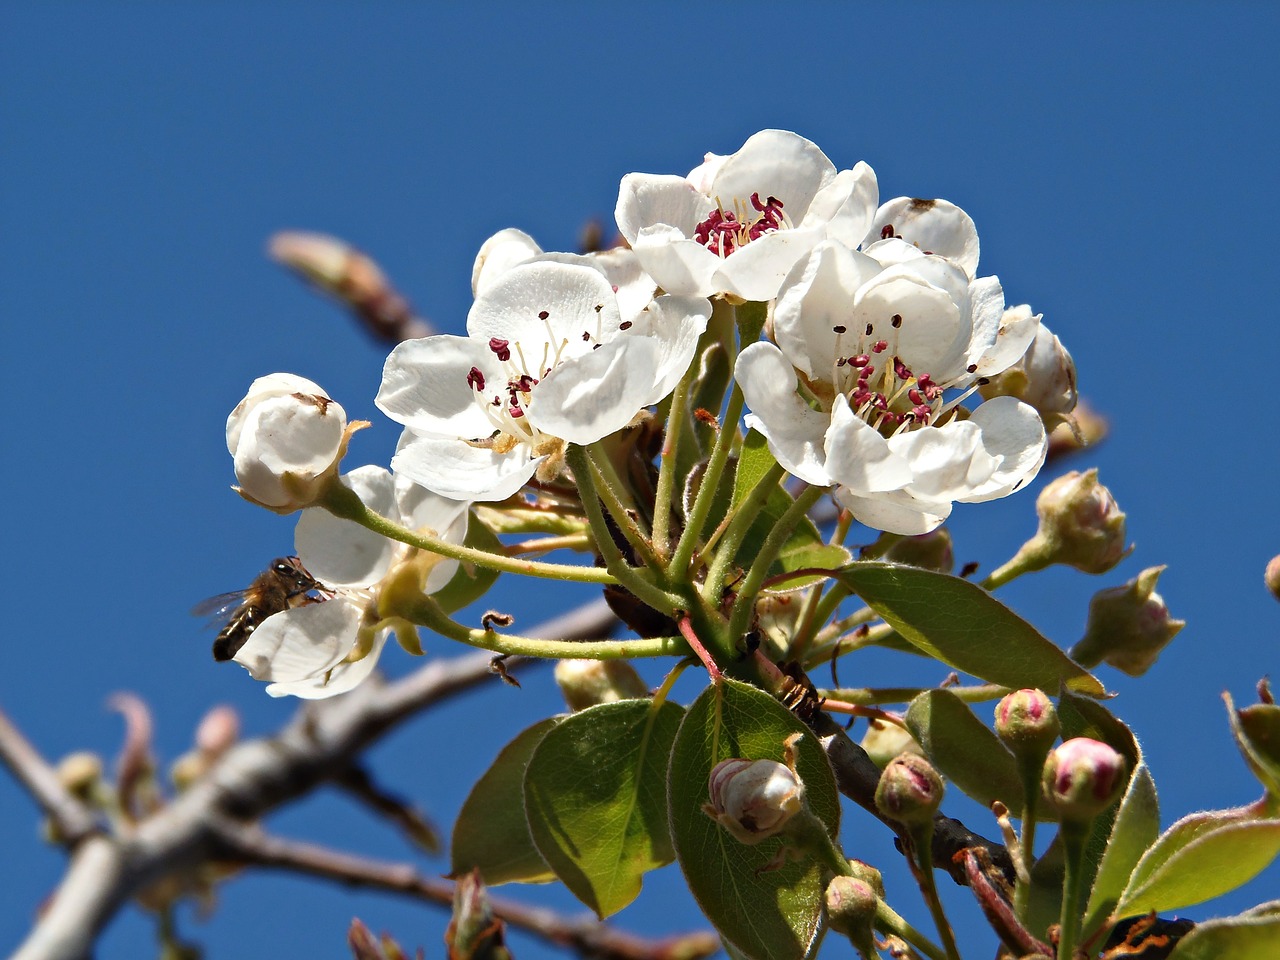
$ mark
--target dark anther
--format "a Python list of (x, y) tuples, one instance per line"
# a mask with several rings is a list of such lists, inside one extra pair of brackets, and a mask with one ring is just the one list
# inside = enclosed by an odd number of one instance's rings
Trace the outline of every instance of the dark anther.
[(895, 314), (891, 319), (891, 324), (893, 328), (898, 328), (902, 325), (903, 319), (900, 314)]
[(545, 310), (539, 312), (538, 317), (539, 319), (544, 321), (548, 319), (549, 316), (549, 312)]
[(633, 321), (624, 321), (619, 324), (619, 330), (627, 330), (633, 326)]
[(839, 334), (844, 334), (847, 329), (844, 325), (836, 325), (832, 328), (834, 333)]
[(495, 610), (491, 610), (482, 615), (481, 621), (482, 629), (488, 632), (493, 631), (495, 627), (509, 627), (514, 623), (515, 619), (513, 615), (507, 614)]

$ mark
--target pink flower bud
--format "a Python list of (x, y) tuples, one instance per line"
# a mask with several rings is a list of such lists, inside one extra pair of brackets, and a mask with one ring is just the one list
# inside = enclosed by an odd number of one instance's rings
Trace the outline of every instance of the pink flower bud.
[(871, 936), (880, 900), (876, 890), (867, 882), (850, 876), (835, 876), (828, 885), (825, 894), (825, 901), (830, 927), (838, 933), (851, 937), (865, 938)]
[(804, 787), (797, 774), (785, 764), (770, 760), (735, 759), (723, 760), (715, 766), (709, 776), (710, 803), (702, 809), (743, 844), (754, 845), (778, 834), (803, 806)]
[(940, 805), (944, 791), (942, 779), (929, 762), (921, 756), (908, 753), (894, 758), (885, 768), (878, 783), (875, 795), (876, 808), (885, 816), (903, 823), (923, 823), (931, 820)]
[(1040, 542), (1047, 563), (1063, 563), (1087, 573), (1099, 574), (1111, 569), (1125, 556), (1126, 518), (1108, 489), (1099, 483), (1095, 469), (1082, 473), (1072, 471), (1050, 482), (1038, 496), (1036, 508), (1041, 522), (1035, 540)]
[(1071, 657), (1087, 668), (1104, 662), (1132, 676), (1140, 676), (1153, 664), (1162, 650), (1185, 625), (1185, 621), (1172, 618), (1160, 594), (1155, 592), (1156, 583), (1165, 566), (1147, 568), (1123, 586), (1100, 591), (1091, 599), (1085, 635), (1071, 650)]
[(1042, 779), (1044, 795), (1064, 820), (1089, 820), (1101, 813), (1115, 802), (1124, 786), (1127, 764), (1123, 756), (1106, 744), (1087, 738), (1073, 738), (1060, 745), (1050, 753), (1045, 762)]
[(1009, 694), (1000, 701), (995, 710), (995, 731), (1004, 744), (1017, 756), (1031, 758), (1038, 765), (1043, 759), (1059, 735), (1060, 725), (1053, 703), (1046, 694), (1036, 689), (1023, 689)]

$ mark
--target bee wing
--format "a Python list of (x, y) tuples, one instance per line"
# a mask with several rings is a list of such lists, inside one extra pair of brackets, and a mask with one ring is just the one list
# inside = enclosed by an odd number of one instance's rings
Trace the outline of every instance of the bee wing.
[(228, 592), (207, 598), (194, 606), (190, 611), (193, 616), (206, 618), (205, 628), (221, 627), (238, 608), (244, 604), (245, 600), (244, 590)]

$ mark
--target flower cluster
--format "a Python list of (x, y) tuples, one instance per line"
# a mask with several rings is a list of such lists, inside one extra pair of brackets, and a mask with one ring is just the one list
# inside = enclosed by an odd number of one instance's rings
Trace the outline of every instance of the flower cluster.
[[(369, 467), (337, 476), (350, 434), (344, 411), (314, 383), (285, 373), (259, 379), (228, 420), (227, 437), (242, 495), (281, 513), (303, 508), (296, 551), (331, 599), (300, 604), (266, 619), (235, 656), (274, 692), (316, 697), (347, 689), (369, 672), (396, 616), (379, 597), (402, 563), (419, 561), (409, 548), (327, 511), (340, 484), (393, 527), (431, 532), (436, 545), (459, 542), (471, 502), (524, 506), (518, 495), (589, 488), (574, 447), (587, 448), (598, 482), (608, 484), (609, 454), (600, 442), (646, 423), (683, 380), (696, 390), (716, 349), (728, 351), (747, 426), (763, 435), (776, 462), (797, 479), (826, 490), (861, 523), (891, 533), (916, 536), (938, 528), (956, 503), (1003, 498), (1035, 477), (1047, 452), (1043, 416), (1066, 417), (1076, 398), (1070, 356), (1026, 305), (1007, 307), (999, 279), (978, 274), (979, 240), (972, 218), (950, 202), (900, 197), (880, 204), (877, 176), (865, 162), (840, 171), (815, 144), (791, 132), (765, 129), (730, 155), (710, 154), (686, 176), (631, 173), (622, 178), (615, 214), (624, 247), (586, 255), (545, 252), (527, 233), (507, 228), (485, 242), (474, 262), (466, 335), (441, 334), (400, 342), (386, 360), (375, 405), (403, 429), (390, 469)], [(643, 505), (616, 530), (639, 554), (666, 555), (658, 535), (688, 518), (655, 517)], [(736, 344), (711, 319), (748, 301), (765, 305), (764, 339)], [(657, 445), (629, 445), (631, 477), (652, 471)], [(427, 595), (447, 581), (453, 565), (440, 561), (417, 585)], [(677, 406), (671, 415), (716, 420), (724, 390), (698, 411)], [(653, 545), (637, 544), (636, 523), (651, 525)], [(640, 500), (631, 489), (617, 503)]]

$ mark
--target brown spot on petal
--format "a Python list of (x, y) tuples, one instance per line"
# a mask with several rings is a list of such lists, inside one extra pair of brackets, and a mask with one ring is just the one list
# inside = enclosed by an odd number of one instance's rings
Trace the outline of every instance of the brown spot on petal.
[(912, 198), (910, 201), (910, 207), (913, 212), (925, 212), (932, 209), (936, 205), (937, 201), (933, 199)]

